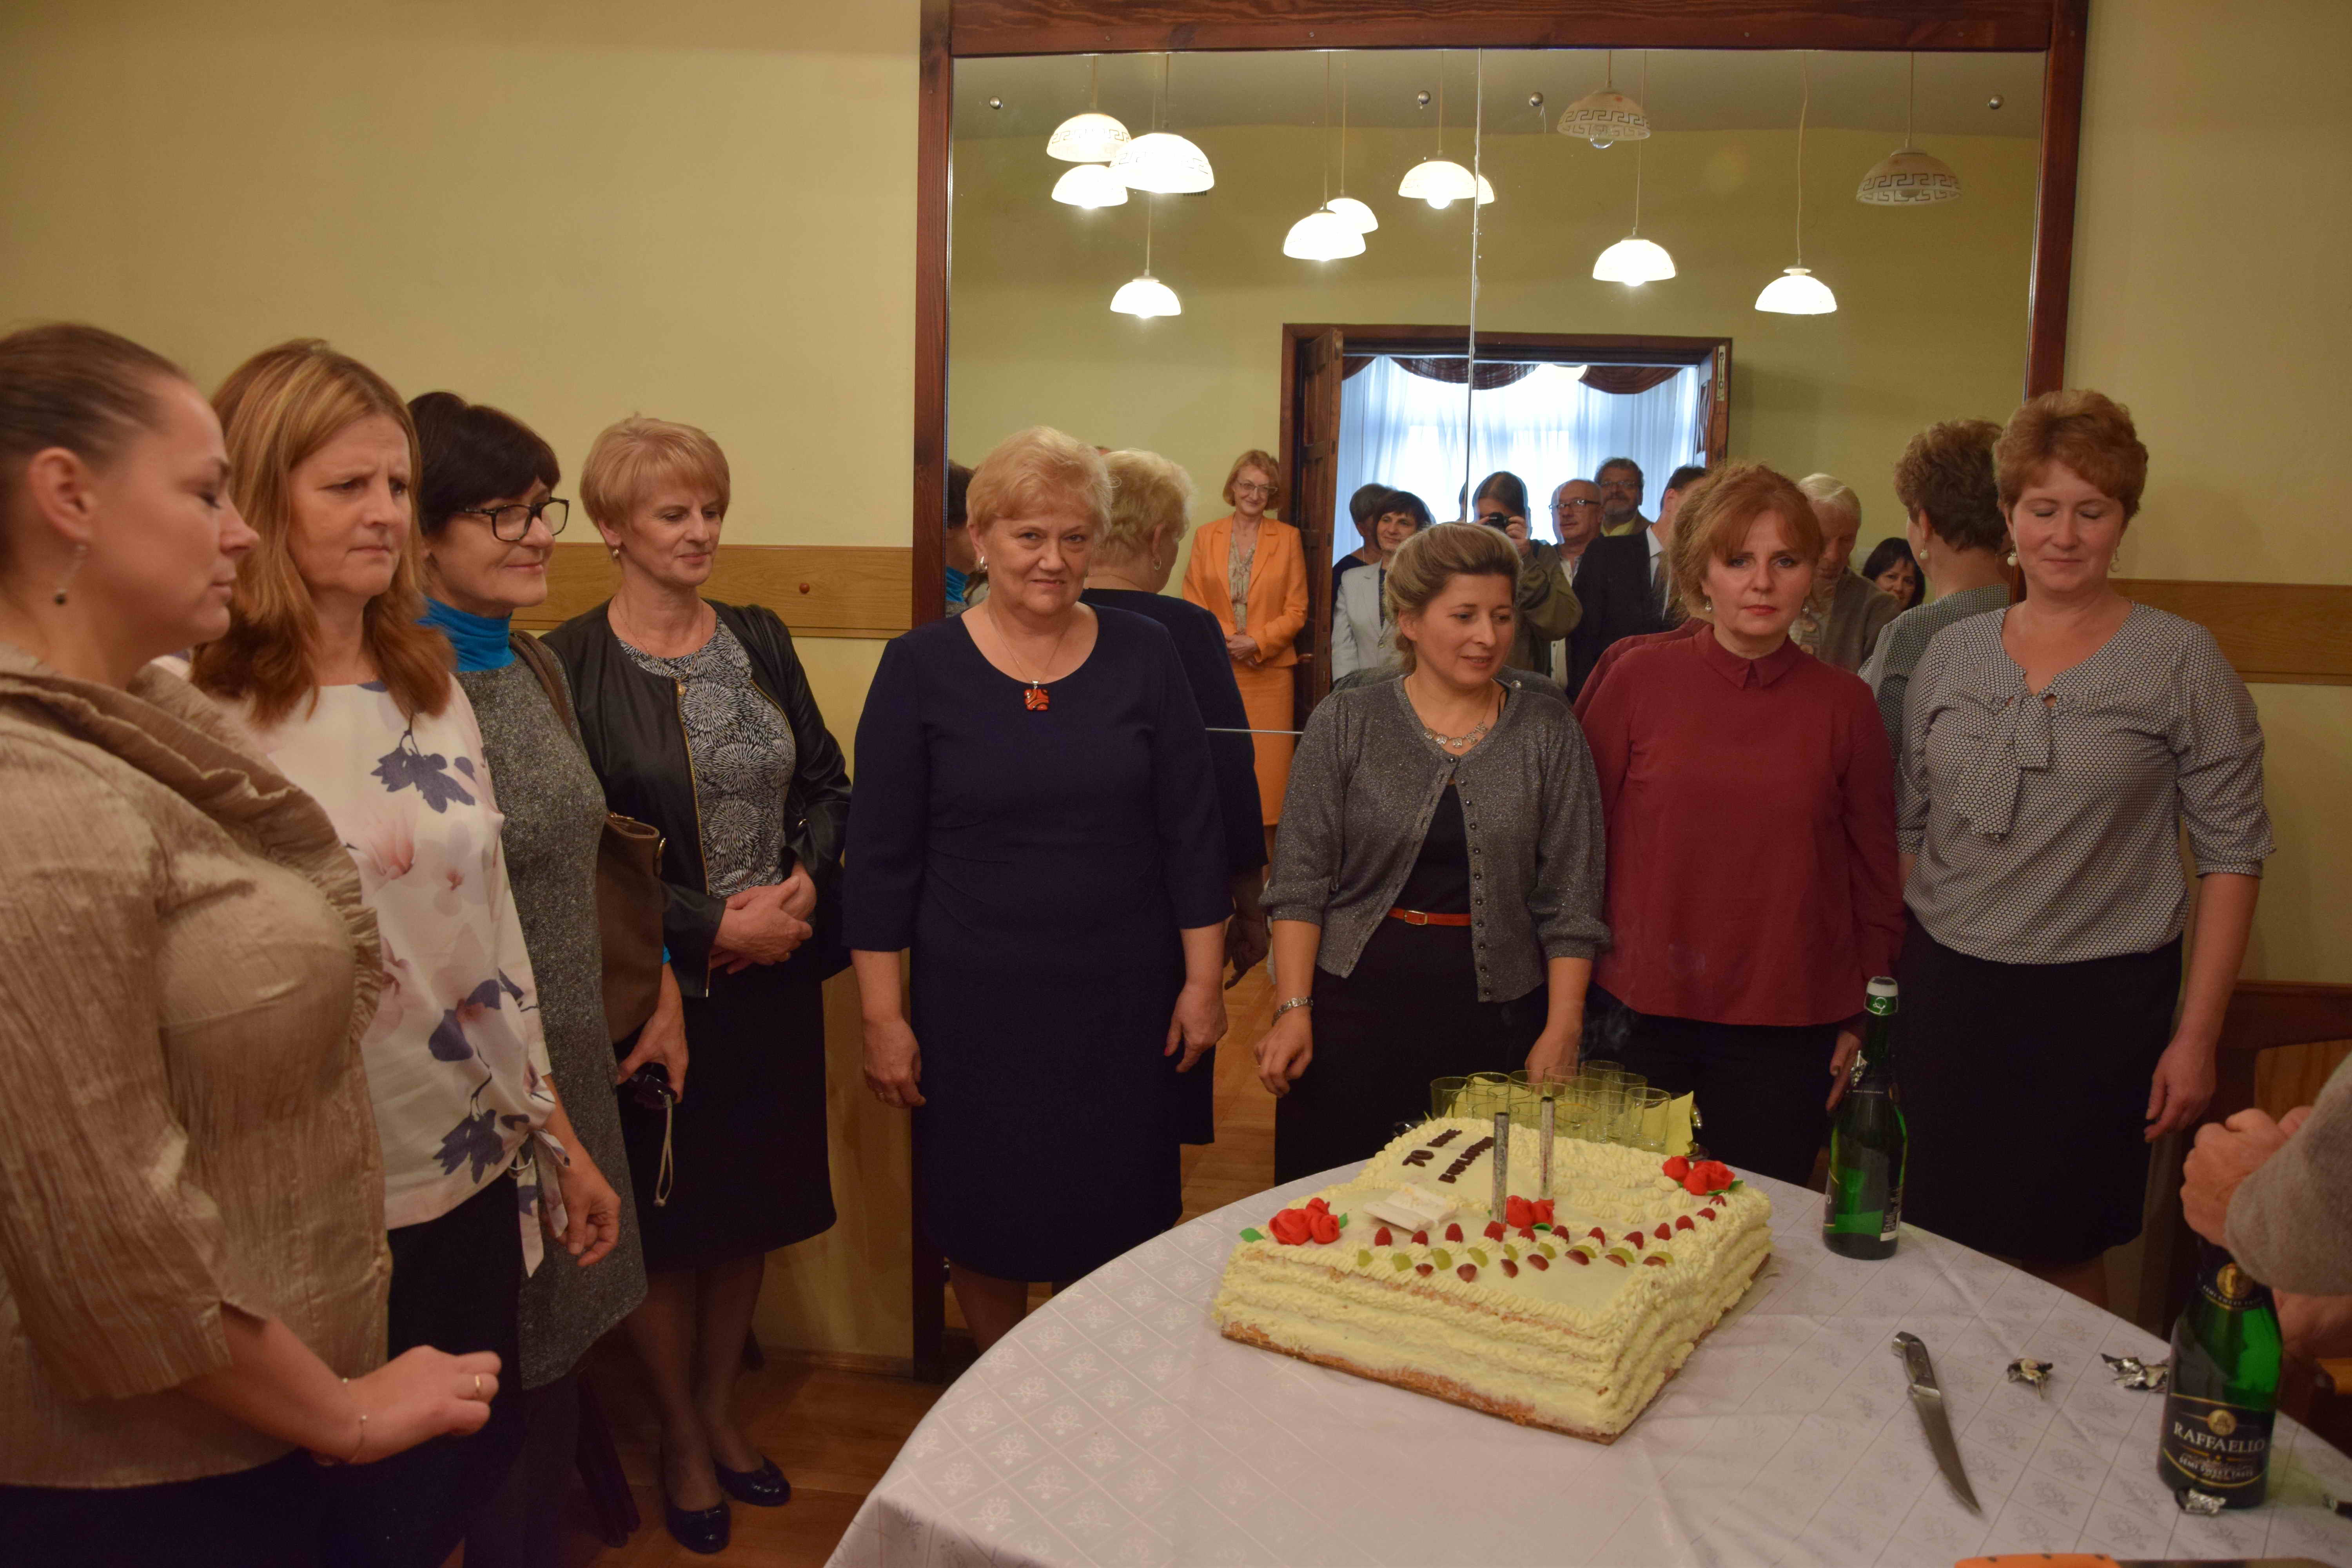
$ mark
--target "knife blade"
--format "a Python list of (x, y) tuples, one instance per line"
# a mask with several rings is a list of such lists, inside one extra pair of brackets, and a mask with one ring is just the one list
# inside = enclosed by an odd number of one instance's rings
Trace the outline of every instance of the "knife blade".
[(1899, 1331), (1893, 1342), (1894, 1351), (1905, 1363), (1909, 1381), (1910, 1398), (1941, 1471), (1959, 1500), (1972, 1511), (1981, 1515), (1981, 1510), (1967, 1477), (1927, 1348), (1916, 1335)]

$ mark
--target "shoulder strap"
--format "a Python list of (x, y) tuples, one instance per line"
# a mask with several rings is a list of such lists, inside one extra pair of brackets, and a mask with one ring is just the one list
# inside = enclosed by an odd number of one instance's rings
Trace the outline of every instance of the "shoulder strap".
[(510, 635), (509, 642), (520, 659), (530, 667), (546, 692), (551, 706), (566, 728), (577, 736), (578, 725), (551, 652), (543, 647), (540, 638), (527, 631)]

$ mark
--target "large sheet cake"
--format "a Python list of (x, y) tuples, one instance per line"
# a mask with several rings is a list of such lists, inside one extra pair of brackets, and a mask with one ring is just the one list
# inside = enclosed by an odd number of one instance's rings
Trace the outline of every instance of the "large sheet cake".
[(1553, 1143), (1553, 1198), (1541, 1199), (1538, 1137), (1524, 1128), (1509, 1142), (1506, 1215), (1493, 1218), (1494, 1129), (1473, 1120), (1433, 1120), (1398, 1138), (1349, 1181), (1245, 1230), (1232, 1255), (1213, 1311), (1226, 1337), (1570, 1435), (1607, 1444), (1624, 1431), (1769, 1259), (1769, 1200), (1721, 1166), (1562, 1138)]

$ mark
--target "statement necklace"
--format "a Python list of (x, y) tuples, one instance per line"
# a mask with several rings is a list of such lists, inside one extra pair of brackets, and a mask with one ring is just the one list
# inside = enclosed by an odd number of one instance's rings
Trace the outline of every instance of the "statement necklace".
[[(1032, 676), (1023, 693), (1024, 710), (1034, 712), (1049, 710), (1050, 695), (1042, 680)], [(993, 632), (1004, 647), (1008, 657), (1025, 676), (1029, 674), (1030, 667), (1021, 658), (1003, 627), (998, 624), (992, 604), (984, 610)], [(1066, 625), (1046, 661), (1048, 668), (1056, 660), (1070, 628)]]
[(1443, 735), (1424, 725), (1423, 731), (1426, 738), (1442, 748), (1451, 751), (1459, 748), (1466, 750), (1486, 735), (1497, 717), (1499, 705), (1498, 700), (1478, 724), (1465, 734), (1456, 737)]

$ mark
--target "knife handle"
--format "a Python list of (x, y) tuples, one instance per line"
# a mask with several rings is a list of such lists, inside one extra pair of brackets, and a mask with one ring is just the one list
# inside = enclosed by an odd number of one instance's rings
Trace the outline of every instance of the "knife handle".
[(1910, 1383), (1916, 1388), (1940, 1394), (1929, 1355), (1924, 1342), (1906, 1331), (1895, 1334), (1892, 1347), (1895, 1352), (1904, 1360)]

